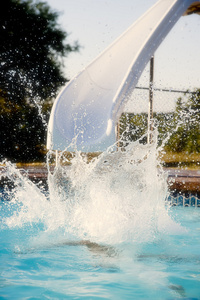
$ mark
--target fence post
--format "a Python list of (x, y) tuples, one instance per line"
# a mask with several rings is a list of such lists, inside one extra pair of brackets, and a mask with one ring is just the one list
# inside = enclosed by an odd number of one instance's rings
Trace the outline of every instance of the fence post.
[(149, 102), (148, 119), (148, 140), (147, 140), (150, 145), (152, 142), (153, 123), (153, 88), (154, 70), (154, 56), (152, 56), (150, 60), (150, 74), (149, 91)]

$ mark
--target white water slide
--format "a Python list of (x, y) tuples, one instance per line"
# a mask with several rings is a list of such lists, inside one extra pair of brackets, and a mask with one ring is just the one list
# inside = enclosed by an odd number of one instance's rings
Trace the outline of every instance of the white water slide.
[(92, 151), (102, 151), (106, 149), (116, 141), (116, 137), (115, 130), (118, 119), (123, 111), (124, 106), (129, 96), (133, 91), (145, 67), (156, 50), (177, 21), (194, 1), (192, 0), (160, 0), (150, 9), (136, 22), (116, 40), (101, 54), (79, 74), (66, 85), (55, 101), (52, 110), (48, 127), (47, 148), (53, 150), (66, 150), (70, 151), (77, 149), (85, 152)]

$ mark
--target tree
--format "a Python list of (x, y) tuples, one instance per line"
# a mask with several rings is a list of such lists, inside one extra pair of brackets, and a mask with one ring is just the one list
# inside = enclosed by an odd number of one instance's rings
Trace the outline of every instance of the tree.
[(189, 97), (184, 102), (182, 98), (178, 98), (176, 105), (176, 109), (174, 117), (174, 129), (172, 134), (166, 146), (166, 151), (181, 152), (195, 153), (194, 152), (200, 153), (200, 89), (196, 89), (196, 91), (189, 94)]
[(138, 114), (130, 113), (125, 113), (124, 115), (123, 113), (120, 119), (120, 132), (119, 132), (121, 139), (122, 142), (123, 140), (123, 146), (127, 145), (130, 141), (135, 141), (139, 139), (141, 139), (140, 143), (146, 143), (147, 141), (146, 137), (145, 136), (142, 140), (141, 138), (147, 131), (147, 114), (145, 113)]
[[(188, 98), (185, 99), (181, 98), (177, 99), (175, 112), (163, 113), (154, 113), (154, 126), (157, 128), (158, 136), (157, 135), (158, 146), (163, 146), (167, 152), (174, 152), (178, 153), (182, 152), (193, 153), (200, 153), (200, 89), (196, 89), (194, 92), (190, 93)], [(122, 116), (120, 122), (120, 134), (125, 145), (130, 141), (134, 141), (140, 139), (143, 135), (147, 134), (147, 114), (143, 113), (139, 114), (128, 113), (123, 115)], [(145, 143), (147, 139), (143, 138), (141, 142)]]
[[(62, 57), (66, 56), (70, 51), (79, 51), (79, 46), (77, 42), (72, 45), (66, 43), (67, 34), (57, 25), (58, 13), (52, 11), (46, 3), (32, 0), (3, 0), (0, 12), (0, 108), (1, 115), (0, 120), (1, 129), (0, 138), (2, 144), (0, 148), (1, 156), (15, 159), (27, 160), (26, 148), (34, 150), (36, 146), (44, 143), (45, 130), (43, 122), (38, 119), (38, 115), (33, 100), (37, 99), (41, 103), (46, 105), (46, 112), (47, 114), (48, 101), (54, 97), (61, 86), (67, 81), (62, 70)], [(31, 130), (34, 137), (30, 138), (30, 130)]]

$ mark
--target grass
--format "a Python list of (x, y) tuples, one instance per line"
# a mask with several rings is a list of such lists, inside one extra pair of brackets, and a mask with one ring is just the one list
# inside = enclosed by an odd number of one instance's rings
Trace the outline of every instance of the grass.
[(160, 157), (162, 162), (165, 167), (174, 167), (185, 168), (196, 169), (200, 169), (200, 153), (194, 153), (182, 152), (178, 153), (170, 152), (166, 152), (168, 153), (161, 154)]
[[(194, 153), (180, 152), (182, 153), (166, 152), (168, 153), (164, 153), (160, 154), (160, 158), (162, 163), (164, 167), (188, 169), (200, 169), (200, 153)], [(25, 163), (20, 162), (16, 163), (17, 168), (30, 167), (45, 167), (47, 163), (43, 162), (41, 162)], [(67, 152), (63, 156), (63, 164), (66, 165), (70, 164), (70, 162), (73, 156), (73, 153)], [(100, 154), (101, 153), (88, 153), (87, 156), (87, 161), (89, 162)], [(52, 165), (56, 164), (55, 163), (55, 158), (53, 158), (52, 161)], [(85, 154), (82, 155), (85, 156)]]

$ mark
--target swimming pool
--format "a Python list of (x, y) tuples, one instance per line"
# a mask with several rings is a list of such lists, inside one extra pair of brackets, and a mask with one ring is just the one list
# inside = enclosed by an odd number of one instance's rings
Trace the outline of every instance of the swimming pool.
[[(127, 160), (127, 154), (122, 154), (126, 157), (103, 158), (103, 164), (99, 160), (94, 166), (86, 164), (82, 159), (76, 157), (72, 167), (61, 170), (50, 177), (49, 190), (40, 188), (19, 174), (13, 165), (8, 164), (8, 174), (14, 182), (14, 189), (2, 189), (0, 205), (1, 223), (0, 239), (1, 243), (0, 258), (1, 271), (0, 284), (0, 299), (181, 299), (200, 299), (200, 209), (196, 207), (168, 206), (164, 200), (166, 191), (165, 181), (154, 165), (153, 155), (139, 163)], [(67, 177), (70, 181), (62, 181), (68, 171)]]
[[(126, 243), (110, 245), (77, 242), (72, 240), (60, 229), (53, 232), (44, 232), (43, 223), (33, 224), (20, 228), (1, 228), (1, 278), (0, 291), (1, 299), (182, 299), (200, 299), (200, 241), (199, 237), (200, 231), (200, 210), (196, 208), (173, 207), (170, 211), (170, 215), (188, 230), (181, 234), (160, 236), (152, 242), (142, 243)], [(12, 213), (9, 206), (5, 206), (5, 202), (1, 200), (1, 215), (6, 216)]]

